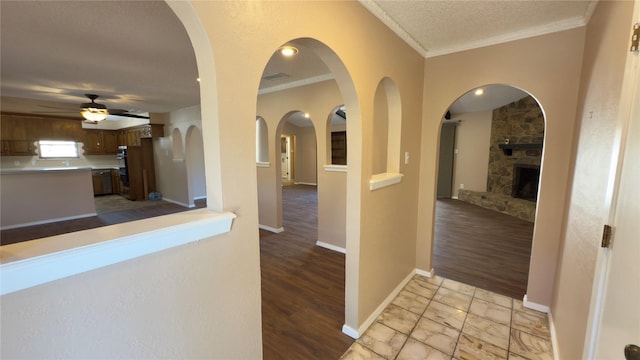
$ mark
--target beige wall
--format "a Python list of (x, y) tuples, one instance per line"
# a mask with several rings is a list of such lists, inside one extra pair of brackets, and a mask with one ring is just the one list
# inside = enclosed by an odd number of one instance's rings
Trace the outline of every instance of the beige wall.
[[(165, 125), (164, 133), (165, 137), (154, 139), (154, 156), (156, 175), (157, 190), (162, 193), (164, 199), (184, 206), (194, 206), (192, 185), (190, 181), (187, 165), (187, 157), (193, 155), (196, 161), (200, 155), (191, 154), (195, 150), (187, 147), (195, 145), (190, 143), (193, 139), (187, 142), (187, 135), (191, 127), (201, 127), (200, 106), (195, 106), (164, 114), (153, 114), (154, 119), (162, 120)], [(204, 177), (204, 163), (195, 164), (199, 161), (194, 162), (193, 166), (199, 168), (193, 170), (197, 177)], [(205, 187), (204, 183), (198, 186)], [(198, 151), (203, 151), (201, 147)]]
[(614, 2), (604, 1), (599, 3), (588, 26), (587, 31), (577, 117), (579, 124), (574, 152), (573, 177), (568, 197), (569, 201), (565, 229), (561, 243), (558, 270), (555, 277), (554, 295), (551, 309), (559, 345), (558, 349), (561, 359), (582, 359), (596, 260), (603, 224), (608, 215), (606, 194), (615, 134), (618, 129), (618, 112), (625, 61), (628, 51), (630, 31), (632, 23), (633, 2), (624, 1)]
[(42, 171), (8, 171), (0, 175), (0, 192), (2, 193), (0, 227), (5, 228), (19, 227), (55, 221), (92, 216), (96, 214), (91, 169), (83, 169), (54, 171), (50, 170)]
[(478, 86), (497, 83), (515, 86), (532, 94), (540, 103), (546, 115), (546, 128), (542, 172), (527, 291), (528, 301), (542, 305), (550, 305), (555, 274), (558, 249), (560, 242), (571, 162), (571, 154), (574, 132), (576, 107), (585, 28), (570, 30), (458, 53), (428, 58), (425, 64), (424, 100), (425, 112), (423, 120), (420, 204), (417, 255), (418, 269), (431, 270), (431, 251), (433, 244), (433, 224), (435, 189), (435, 178), (433, 174), (436, 170), (439, 127), (442, 116), (453, 101), (466, 92)]
[[(330, 163), (330, 159), (325, 159), (327, 120), (331, 111), (343, 102), (337, 83), (333, 79), (313, 84), (258, 96), (257, 111), (257, 116), (264, 118), (267, 125), (269, 137), (269, 156), (270, 168), (258, 168), (259, 206), (260, 224), (268, 226), (276, 229), (282, 227), (280, 175), (280, 143), (279, 136), (283, 133), (301, 133), (295, 141), (302, 144), (302, 153), (298, 154), (296, 149), (295, 167), (294, 172), (296, 182), (318, 183), (319, 220), (327, 213), (332, 211), (331, 207), (321, 207), (320, 202), (329, 204), (321, 199), (337, 196), (331, 189), (321, 186), (321, 166)], [(309, 118), (313, 126), (305, 130), (283, 121), (291, 111), (301, 111), (309, 114)], [(314, 168), (308, 168), (311, 162), (310, 157), (316, 157), (313, 161)], [(312, 146), (315, 147), (314, 154), (310, 151)], [(306, 164), (300, 163), (304, 159), (308, 160)], [(313, 139), (314, 145), (309, 141)]]
[(317, 146), (315, 130), (313, 126), (297, 126), (289, 122), (284, 125), (282, 133), (293, 135), (295, 139), (293, 144), (294, 148), (292, 150), (295, 154), (294, 158), (293, 173), (293, 179), (295, 183), (310, 184), (317, 184)]
[(487, 177), (489, 157), (489, 141), (491, 133), (492, 111), (484, 111), (480, 112), (466, 113), (453, 116), (452, 121), (457, 121), (455, 147), (457, 151), (455, 155), (453, 181), (452, 196), (457, 198), (461, 183), (464, 184), (464, 189), (476, 191), (485, 192), (487, 188)]
[[(310, 36), (329, 46), (334, 53), (321, 46), (316, 49), (335, 74), (341, 97), (326, 108), (310, 108), (311, 119), (324, 119), (316, 125), (317, 134), (326, 134), (326, 117), (334, 106), (344, 103), (349, 111), (349, 171), (346, 175), (346, 325), (356, 330), (380, 303), (415, 266), (415, 239), (422, 98), (423, 59), (357, 2), (176, 2), (170, 4), (184, 23), (194, 45), (200, 79), (203, 145), (205, 154), (207, 201), (209, 209), (233, 211), (237, 216), (228, 234), (11, 294), (2, 297), (2, 357), (63, 357), (68, 358), (103, 357), (151, 358), (156, 357), (261, 359), (260, 272), (259, 264), (257, 175), (255, 161), (255, 122), (258, 84), (265, 65), (277, 47), (291, 39)], [(411, 152), (412, 163), (399, 169), (405, 174), (402, 184), (372, 192), (367, 187), (371, 173), (371, 138), (363, 129), (371, 127), (375, 86), (385, 75), (394, 80), (402, 97), (402, 151)], [(326, 138), (318, 137), (318, 152), (326, 155)], [(330, 26), (357, 22), (352, 32), (342, 32), (343, 26)], [(318, 183), (323, 184), (324, 173), (318, 172)], [(166, 143), (158, 149), (171, 151)], [(325, 189), (319, 185), (320, 197)]]

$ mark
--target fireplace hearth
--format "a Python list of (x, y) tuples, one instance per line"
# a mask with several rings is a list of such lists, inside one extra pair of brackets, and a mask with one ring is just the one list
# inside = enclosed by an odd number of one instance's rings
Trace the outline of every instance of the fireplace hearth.
[(538, 188), (540, 173), (540, 169), (539, 165), (521, 164), (515, 164), (513, 170), (512, 197), (536, 202), (535, 201), (537, 200)]

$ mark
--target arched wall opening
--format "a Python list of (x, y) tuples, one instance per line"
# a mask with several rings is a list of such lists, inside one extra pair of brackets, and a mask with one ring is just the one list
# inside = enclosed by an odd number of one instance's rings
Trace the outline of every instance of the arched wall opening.
[(257, 116), (256, 119), (256, 163), (269, 163), (268, 138), (268, 129), (266, 121), (261, 116)]
[[(508, 85), (492, 84), (471, 89), (453, 102), (441, 119), (437, 187), (437, 195), (434, 203), (436, 211), (433, 264), (437, 274), (515, 298), (522, 298), (526, 292), (537, 199), (540, 179), (545, 123), (543, 110), (536, 100), (527, 92)], [(474, 229), (473, 234), (469, 235), (455, 233), (464, 228)], [(482, 266), (491, 262), (502, 264), (500, 268)], [(491, 247), (491, 252), (483, 251), (481, 243)], [(449, 216), (453, 213), (468, 214), (461, 217)], [(477, 242), (463, 240), (470, 237), (477, 237)], [(464, 248), (468, 252), (452, 251)], [(485, 209), (480, 210), (468, 204)]]
[(193, 206), (195, 200), (199, 200), (206, 199), (206, 182), (205, 171), (204, 150), (204, 146), (202, 138), (202, 134), (199, 128), (195, 126), (192, 126), (188, 128), (186, 136), (186, 154), (185, 158), (186, 164), (187, 176), (189, 187), (189, 197), (190, 201), (189, 205)]
[(177, 127), (172, 130), (172, 148), (173, 160), (177, 160), (179, 161), (184, 160), (184, 155), (185, 149), (183, 144), (182, 133)]
[[(326, 45), (314, 39), (304, 38), (289, 41), (297, 46), (311, 52), (323, 62), (331, 75), (324, 80), (293, 89), (285, 89), (270, 93), (259, 93), (257, 113), (265, 119), (271, 134), (269, 149), (277, 149), (277, 152), (269, 154), (269, 161), (272, 165), (268, 167), (258, 167), (258, 188), (260, 208), (260, 228), (283, 232), (282, 223), (282, 201), (279, 187), (281, 180), (280, 167), (275, 165), (280, 153), (279, 132), (273, 119), (279, 119), (292, 108), (303, 109), (312, 119), (316, 134), (324, 134), (316, 137), (317, 144), (316, 167), (318, 194), (318, 245), (347, 253), (346, 270), (347, 285), (345, 292), (345, 324), (357, 328), (357, 299), (358, 255), (356, 249), (351, 257), (347, 249), (351, 247), (357, 249), (359, 240), (360, 186), (361, 173), (357, 172), (347, 173), (346, 169), (338, 173), (325, 168), (332, 163), (328, 155), (328, 131), (327, 115), (339, 104), (343, 104), (350, 112), (350, 121), (346, 125), (346, 130), (349, 134), (349, 145), (348, 162), (358, 166), (361, 162), (361, 145), (360, 114), (357, 97), (354, 86), (345, 66), (335, 53)], [(282, 102), (281, 110), (265, 109), (263, 103), (266, 99), (287, 94), (287, 102)], [(302, 91), (312, 91), (331, 88), (330, 95), (326, 99), (311, 97), (297, 98)], [(352, 206), (348, 209), (349, 196)], [(352, 228), (347, 228), (347, 224), (353, 224)], [(348, 245), (350, 237), (354, 243)], [(279, 144), (270, 143), (277, 140)]]
[(372, 174), (393, 173), (398, 173), (400, 166), (401, 125), (402, 115), (400, 96), (398, 88), (392, 79), (385, 77), (379, 82), (374, 98), (373, 144), (372, 155)]
[(327, 163), (331, 165), (347, 165), (348, 139), (346, 128), (346, 109), (343, 104), (334, 108), (329, 114), (327, 118), (327, 124), (326, 141), (327, 145), (326, 149), (328, 153), (326, 155)]

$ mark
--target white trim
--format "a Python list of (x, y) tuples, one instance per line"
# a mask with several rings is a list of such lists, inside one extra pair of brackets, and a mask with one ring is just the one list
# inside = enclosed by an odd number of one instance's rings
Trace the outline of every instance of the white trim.
[(236, 215), (230, 212), (217, 213), (207, 209), (200, 209), (191, 211), (167, 215), (126, 223), (59, 235), (25, 242), (2, 246), (2, 262), (0, 266), (0, 295), (3, 295), (142, 256), (228, 232)]
[(204, 195), (200, 196), (196, 196), (192, 199), (196, 200), (200, 200), (208, 198), (207, 197), (207, 195)]
[(274, 228), (266, 225), (259, 224), (259, 228), (261, 229), (275, 233), (280, 233), (284, 231), (284, 228), (282, 227), (278, 228)]
[(196, 205), (191, 205), (181, 202), (168, 198), (163, 197), (162, 200), (178, 205), (188, 208), (194, 208), (195, 206)]
[(260, 168), (269, 168), (270, 166), (270, 162), (256, 162), (256, 166)]
[(451, 199), (453, 199), (458, 200), (458, 196), (452, 196)]
[(372, 175), (369, 181), (371, 191), (397, 184), (401, 182), (404, 174), (396, 173), (382, 173), (378, 174)]
[(23, 227), (50, 223), (77, 219), (84, 218), (88, 217), (97, 216), (97, 213), (89, 213), (71, 216), (59, 218), (43, 220), (33, 222), (17, 224), (5, 226), (0, 226), (0, 230), (5, 230)]
[(322, 247), (331, 250), (345, 254), (346, 254), (346, 249), (341, 247), (336, 246), (334, 245), (319, 241), (316, 241), (316, 245), (320, 247)]
[(429, 50), (425, 57), (427, 58), (449, 54), (464, 51), (481, 48), (524, 39), (568, 30), (580, 27), (586, 24), (584, 17), (573, 18), (550, 24), (539, 26), (501, 35), (459, 45), (432, 50)]
[(431, 278), (435, 277), (435, 271), (433, 268), (429, 271), (427, 271), (420, 269), (416, 269), (416, 274), (427, 277)]
[(428, 53), (427, 49), (426, 49), (407, 32), (381, 8), (372, 0), (359, 0), (360, 4), (361, 4), (370, 12), (388, 27), (405, 42), (417, 52), (422, 56), (426, 58)]
[(530, 309), (549, 314), (550, 310), (549, 306), (547, 306), (531, 302), (527, 300), (527, 294), (525, 294), (523, 298), (523, 306)]
[(558, 360), (560, 359), (559, 352), (559, 345), (557, 339), (557, 335), (554, 324), (553, 319), (551, 312), (549, 312), (548, 315), (548, 319), (550, 331), (553, 353), (553, 358), (554, 360)]
[[(348, 327), (347, 325), (343, 325), (343, 333), (357, 340), (369, 327), (379, 316), (413, 277), (416, 273), (416, 269), (412, 270), (409, 273), (398, 285), (382, 302), (373, 312), (362, 324), (355, 333), (352, 328)], [(346, 327), (349, 332), (344, 331)]]
[(357, 340), (358, 339), (360, 335), (359, 335), (358, 331), (345, 324), (344, 324), (342, 328), (342, 332), (348, 336), (352, 338)]
[(346, 173), (348, 168), (347, 169), (347, 165), (335, 165), (332, 164), (328, 165), (324, 165), (324, 170), (328, 172), (342, 172)]
[(568, 30), (586, 25), (589, 21), (598, 1), (590, 3), (584, 15), (550, 24), (547, 24), (510, 33), (453, 46), (434, 49), (426, 49), (401, 26), (394, 20), (381, 8), (376, 4), (374, 0), (358, 0), (362, 5), (412, 48), (422, 56), (427, 58), (489, 46), (532, 37)]
[(317, 186), (317, 183), (301, 182), (294, 181), (294, 184), (298, 185), (302, 185)]
[(330, 74), (325, 74), (309, 78), (291, 82), (271, 87), (265, 88), (259, 90), (258, 95), (261, 95), (270, 93), (289, 89), (303, 86), (321, 82), (334, 79), (333, 73), (328, 73)]

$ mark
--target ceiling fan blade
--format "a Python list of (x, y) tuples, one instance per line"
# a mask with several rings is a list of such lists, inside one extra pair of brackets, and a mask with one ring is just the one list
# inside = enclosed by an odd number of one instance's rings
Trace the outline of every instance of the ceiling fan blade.
[(126, 117), (142, 119), (150, 119), (150, 117), (148, 116), (134, 114), (126, 113), (128, 112), (112, 114), (110, 110), (109, 113), (110, 115)]

